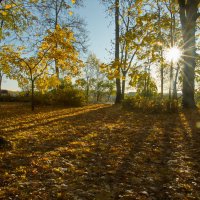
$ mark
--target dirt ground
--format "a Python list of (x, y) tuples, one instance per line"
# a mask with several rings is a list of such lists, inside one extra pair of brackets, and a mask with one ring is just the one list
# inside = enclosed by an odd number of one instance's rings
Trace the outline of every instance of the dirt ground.
[(149, 114), (138, 112), (131, 112), (124, 110), (119, 106), (103, 105), (91, 105), (80, 108), (55, 108), (49, 107), (37, 108), (33, 114), (29, 107), (22, 104), (0, 104), (0, 135), (10, 141), (12, 145), (12, 149), (0, 148), (0, 199), (6, 199), (49, 200), (53, 199), (92, 200), (142, 199), (153, 200), (178, 199), (200, 199), (200, 115), (198, 111), (192, 112), (182, 112), (171, 114)]

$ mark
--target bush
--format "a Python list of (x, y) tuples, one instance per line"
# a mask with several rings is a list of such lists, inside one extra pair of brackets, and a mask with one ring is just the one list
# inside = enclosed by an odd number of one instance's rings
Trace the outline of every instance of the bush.
[(138, 96), (133, 96), (135, 97), (129, 97), (125, 99), (122, 103), (122, 106), (127, 109), (132, 110), (136, 110), (146, 112), (154, 113), (169, 112), (177, 112), (179, 109), (179, 104), (178, 100), (170, 100), (158, 97), (150, 98)]
[(84, 105), (86, 101), (85, 102), (85, 97), (84, 93), (78, 90), (71, 87), (69, 87), (67, 88), (55, 90), (54, 96), (55, 98), (55, 103), (60, 105), (76, 107), (78, 106), (82, 106)]
[(196, 91), (198, 92), (195, 92), (195, 101), (198, 107), (200, 106), (200, 91)]
[(85, 103), (85, 98), (84, 94), (80, 91), (71, 87), (66, 88), (53, 90), (43, 94), (38, 92), (35, 95), (35, 105), (57, 105), (73, 107), (83, 106)]
[(16, 98), (9, 95), (1, 95), (0, 98), (0, 102), (15, 102), (16, 100)]
[(30, 102), (30, 97), (25, 95), (21, 93), (16, 96), (12, 96), (8, 94), (6, 95), (0, 95), (0, 102)]
[[(70, 86), (68, 87), (60, 88), (58, 89), (49, 91), (43, 94), (44, 93), (38, 92), (36, 90), (34, 97), (34, 103), (37, 107), (37, 105), (42, 105), (44, 106), (53, 105), (73, 107), (83, 106), (85, 103), (86, 102), (84, 93), (83, 92), (73, 88), (74, 87)], [(3, 102), (31, 102), (31, 95), (30, 93), (28, 94), (21, 92), (20, 94), (16, 96), (4, 95), (0, 96), (0, 101)]]

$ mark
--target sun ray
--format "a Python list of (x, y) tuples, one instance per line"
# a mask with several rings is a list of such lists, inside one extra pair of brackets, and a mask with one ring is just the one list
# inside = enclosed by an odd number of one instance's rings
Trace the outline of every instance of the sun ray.
[(178, 47), (174, 46), (174, 47), (167, 49), (165, 55), (166, 60), (169, 61), (175, 62), (175, 63), (179, 61), (182, 55), (182, 52)]

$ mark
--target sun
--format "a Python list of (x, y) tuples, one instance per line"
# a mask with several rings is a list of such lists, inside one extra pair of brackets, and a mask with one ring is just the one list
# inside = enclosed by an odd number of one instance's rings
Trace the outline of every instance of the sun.
[(175, 46), (171, 48), (168, 48), (166, 51), (165, 57), (167, 61), (178, 62), (180, 59), (182, 55), (182, 53), (180, 49), (178, 47)]

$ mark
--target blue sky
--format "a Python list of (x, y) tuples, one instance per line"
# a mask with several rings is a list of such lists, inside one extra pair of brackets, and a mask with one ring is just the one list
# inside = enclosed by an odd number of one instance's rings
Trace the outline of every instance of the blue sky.
[[(101, 4), (100, 5), (100, 0), (84, 0), (84, 7), (77, 10), (77, 13), (85, 20), (87, 24), (87, 28), (89, 32), (89, 47), (88, 51), (91, 52), (95, 53), (98, 58), (102, 61), (104, 62), (108, 61), (111, 56), (108, 51), (110, 50), (111, 46), (111, 41), (114, 37), (114, 24), (109, 22), (112, 20), (105, 11), (105, 7)], [(17, 82), (12, 80), (8, 80), (4, 78), (3, 81), (2, 85), (2, 89), (15, 90), (13, 91), (19, 90)]]
[(112, 20), (108, 15), (106, 12), (106, 7), (105, 9), (104, 5), (100, 4), (100, 0), (85, 0), (85, 8), (82, 8), (78, 10), (79, 15), (84, 18), (88, 26), (87, 27), (89, 31), (89, 36), (90, 40), (89, 45), (90, 45), (89, 50), (96, 54), (98, 58), (102, 60), (102, 61), (106, 61), (109, 60), (110, 56), (108, 52), (106, 49), (110, 50), (111, 45), (111, 41), (114, 37), (114, 24), (109, 22), (113, 21)]

